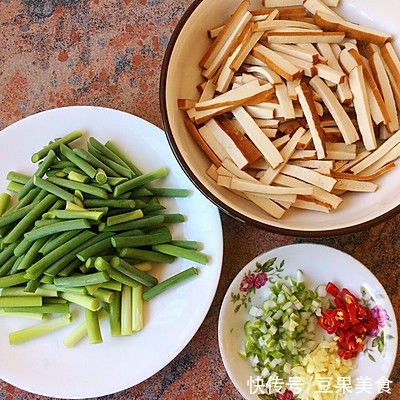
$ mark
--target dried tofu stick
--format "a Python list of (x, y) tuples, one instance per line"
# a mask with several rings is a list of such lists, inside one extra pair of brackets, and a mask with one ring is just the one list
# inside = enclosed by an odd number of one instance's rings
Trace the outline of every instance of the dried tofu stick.
[(321, 159), (325, 158), (326, 154), (325, 141), (325, 134), (320, 124), (320, 121), (311, 92), (309, 89), (307, 84), (304, 81), (301, 85), (296, 88), (296, 90), (300, 104), (301, 105), (309, 127), (313, 141), (315, 149), (317, 153), (317, 157)]
[(297, 79), (297, 80), (290, 82), (292, 81), (287, 81), (287, 85), (288, 95), (290, 99), (294, 101), (298, 99), (298, 96), (296, 90), (295, 90), (297, 86), (299, 86), (301, 82), (301, 79)]
[(264, 185), (260, 183), (252, 182), (235, 177), (231, 178), (230, 187), (231, 189), (238, 190), (244, 192), (256, 193), (265, 194), (284, 194), (307, 195), (313, 195), (313, 189), (309, 187), (299, 188), (280, 187), (276, 186)]
[[(312, 135), (310, 131), (307, 131), (298, 142), (296, 148), (297, 149), (305, 149), (309, 146), (312, 141)], [(316, 154), (316, 153), (317, 152), (313, 153)]]
[(273, 201), (268, 198), (261, 197), (251, 194), (248, 193), (244, 195), (248, 198), (248, 199), (274, 218), (279, 219), (284, 215), (285, 211), (285, 209), (281, 207)]
[[(223, 160), (223, 166), (217, 169), (218, 174), (225, 174), (225, 176), (235, 176), (241, 179), (246, 180), (252, 182), (259, 183), (259, 181), (246, 172), (239, 169), (230, 158), (227, 158)], [(226, 171), (230, 173), (226, 175)]]
[(357, 148), (356, 144), (351, 144), (351, 145), (344, 143), (332, 143), (328, 142), (326, 145), (327, 152), (328, 151), (339, 151), (351, 153), (355, 154), (357, 149)]
[(377, 148), (377, 144), (374, 130), (372, 122), (365, 82), (363, 71), (361, 66), (356, 66), (350, 73), (349, 79), (350, 85), (353, 95), (353, 101), (356, 112), (359, 127), (364, 145), (367, 150), (373, 150)]
[(366, 168), (362, 171), (361, 175), (370, 175), (375, 173), (381, 169), (381, 168), (390, 163), (396, 160), (400, 157), (400, 144), (397, 144), (381, 158), (370, 166)]
[(283, 163), (279, 167), (274, 169), (270, 167), (264, 171), (260, 178), (260, 182), (267, 185), (271, 184), (295, 151), (298, 142), (305, 132), (305, 128), (299, 128), (282, 150), (280, 153), (283, 159)]
[(316, 24), (301, 21), (291, 20), (277, 20), (272, 22), (265, 21), (257, 22), (255, 25), (254, 30), (257, 32), (262, 32), (262, 33), (279, 28), (285, 28), (289, 27), (296, 28), (300, 28), (312, 30), (319, 30), (319, 28)]
[(346, 179), (338, 179), (338, 180), (335, 186), (335, 190), (342, 190), (356, 192), (374, 192), (376, 191), (378, 187), (379, 186), (372, 182), (366, 182), (354, 180)]
[[(250, 27), (252, 34), (248, 36), (244, 42), (243, 42), (239, 52), (238, 53), (229, 64), (229, 68), (234, 71), (238, 71), (244, 62), (246, 58), (261, 38), (264, 32), (260, 32), (255, 29), (257, 24), (250, 23)], [(263, 23), (268, 26), (273, 20), (279, 16), (278, 10), (274, 10), (266, 19)]]
[(289, 203), (290, 208), (290, 204), (295, 202), (298, 195), (294, 194), (269, 194), (255, 193), (245, 192), (245, 194), (249, 194), (253, 196), (258, 197), (267, 198), (274, 201), (279, 202)]
[(337, 85), (344, 83), (346, 76), (344, 73), (337, 70), (333, 68), (328, 65), (322, 64), (321, 63), (316, 65), (317, 71), (317, 75), (321, 78), (333, 83)]
[(327, 150), (327, 153), (326, 158), (332, 160), (354, 160), (356, 157), (356, 153), (342, 152), (344, 151), (336, 150)]
[[(207, 125), (205, 125), (198, 129), (198, 131), (203, 140), (218, 158), (220, 160), (222, 160), (228, 157), (228, 153), (226, 149), (225, 148), (216, 137), (215, 132)], [(217, 164), (215, 165), (221, 165), (219, 164), (221, 163)]]
[[(222, 46), (222, 47), (212, 59), (206, 64), (209, 66), (204, 66), (205, 69), (202, 72), (202, 74), (205, 78), (210, 79), (215, 75), (222, 64), (230, 54), (236, 43), (238, 38), (241, 34), (250, 20), (252, 16), (247, 10), (238, 23), (234, 28), (233, 32)], [(219, 37), (224, 35), (224, 29), (230, 24), (228, 23), (214, 41), (205, 56), (211, 51), (214, 45), (218, 43)], [(200, 62), (200, 65), (203, 61), (204, 57)], [(242, 4), (248, 1), (244, 0)], [(238, 11), (241, 7), (240, 4)]]
[(380, 50), (381, 54), (383, 58), (390, 70), (394, 78), (395, 82), (399, 83), (400, 81), (400, 61), (398, 56), (392, 44), (390, 43), (386, 43)]
[(263, 62), (259, 59), (255, 57), (251, 54), (249, 54), (246, 58), (244, 64), (245, 65), (253, 66), (257, 66), (268, 67), (266, 63)]
[(292, 165), (296, 165), (307, 168), (315, 169), (322, 168), (330, 170), (334, 170), (334, 162), (331, 160), (299, 160), (295, 161), (291, 161), (290, 164)]
[(333, 177), (340, 179), (351, 179), (361, 181), (368, 181), (373, 180), (384, 174), (397, 166), (392, 162), (382, 167), (372, 174), (366, 175), (364, 171), (363, 175), (357, 175), (348, 173), (336, 172), (334, 171), (332, 174)]
[(269, 163), (274, 168), (275, 168), (284, 161), (279, 152), (273, 145), (269, 138), (263, 133), (254, 120), (243, 107), (239, 107), (231, 111), (243, 130)]
[[(277, 130), (278, 126), (280, 121), (276, 119), (264, 120), (266, 119), (256, 119), (255, 121), (260, 128), (267, 128), (273, 130)], [(275, 135), (273, 136), (274, 138), (275, 136)], [(276, 134), (276, 132), (274, 133)]]
[(339, 5), (339, 1), (341, 0), (322, 0), (327, 6), (332, 7), (337, 7)]
[(239, 128), (237, 124), (233, 121), (229, 119), (224, 116), (220, 116), (215, 119), (217, 123), (229, 136), (244, 155), (246, 158), (248, 163), (250, 164), (261, 158), (262, 158), (262, 154), (252, 143)]
[(357, 155), (355, 159), (344, 163), (343, 165), (337, 168), (335, 168), (335, 171), (340, 172), (345, 172), (349, 170), (352, 167), (364, 159), (371, 154), (371, 153), (372, 152), (365, 150), (364, 151)]
[(290, 158), (292, 160), (312, 160), (317, 158), (315, 150), (296, 150)]
[[(242, 169), (246, 167), (249, 163), (246, 156), (242, 150), (232, 138), (219, 125), (214, 119), (212, 119), (206, 123), (204, 127), (200, 128), (203, 133), (205, 128), (211, 136), (215, 139), (226, 152), (229, 157), (231, 157), (238, 167)], [(207, 143), (211, 146), (210, 142)], [(215, 150), (217, 154), (219, 152)]]
[(369, 28), (345, 21), (341, 18), (319, 12), (317, 12), (314, 18), (316, 24), (323, 28), (327, 30), (339, 32), (345, 32), (347, 37), (353, 38), (362, 41), (377, 44), (384, 44), (387, 42), (392, 40), (392, 37), (388, 34), (384, 32)]
[(289, 62), (296, 67), (303, 71), (304, 75), (310, 77), (315, 76), (317, 73), (317, 69), (316, 65), (312, 64), (311, 62), (305, 61), (296, 57), (291, 56), (277, 51), (275, 51), (275, 54), (283, 58)]
[(211, 81), (213, 80), (208, 80), (205, 85), (202, 93), (200, 97), (199, 102), (210, 100), (214, 97), (216, 89), (215, 84)]
[(390, 123), (386, 126), (391, 133), (399, 129), (399, 122), (395, 100), (394, 96), (389, 79), (384, 66), (382, 57), (379, 52), (375, 52), (370, 59), (370, 63), (373, 74), (376, 81), (381, 92), (390, 117)]
[(211, 39), (215, 39), (221, 32), (224, 28), (224, 25), (222, 25), (208, 30), (208, 37)]
[(248, 17), (248, 11), (250, 4), (250, 0), (244, 0), (237, 9), (226, 24), (205, 54), (199, 63), (201, 67), (208, 69), (222, 53), (226, 54), (226, 50), (229, 50), (229, 44), (233, 42), (234, 38), (238, 36), (241, 32), (240, 28), (244, 29), (244, 27), (250, 19), (252, 14)]
[(308, 49), (305, 49), (295, 45), (281, 44), (276, 44), (272, 43), (268, 45), (272, 50), (295, 57), (299, 58), (305, 61), (311, 62), (311, 63), (315, 64), (319, 62), (319, 55), (318, 51), (312, 51)]
[(253, 97), (261, 93), (266, 89), (271, 89), (260, 86), (257, 80), (252, 80), (252, 81), (213, 98), (213, 99), (206, 101), (197, 103), (195, 107), (196, 111), (208, 110), (206, 109), (213, 108), (222, 107), (234, 105), (240, 105), (251, 99)]
[(324, 203), (328, 204), (335, 209), (341, 204), (343, 200), (338, 196), (315, 186), (306, 183), (293, 177), (288, 176), (280, 174), (276, 178), (276, 183), (283, 186), (296, 187), (302, 187), (305, 185), (309, 186), (313, 188), (313, 198)]
[(285, 119), (294, 119), (295, 117), (295, 113), (292, 100), (291, 100), (289, 96), (287, 87), (286, 87), (285, 83), (282, 83), (275, 85), (275, 92), (282, 110)]
[(306, 32), (304, 31), (278, 32), (268, 32), (267, 37), (267, 42), (270, 43), (292, 44), (301, 43), (338, 43), (342, 42), (345, 37), (345, 32), (326, 32), (314, 30), (312, 31), (310, 30)]
[(397, 81), (395, 77), (392, 72), (388, 66), (386, 62), (384, 62), (385, 69), (390, 81), (395, 99), (396, 103), (397, 109), (400, 110), (400, 81)]
[(194, 108), (190, 109), (186, 111), (190, 119), (200, 125), (201, 124), (218, 115), (224, 114), (226, 112), (230, 111), (233, 106), (224, 106), (226, 107), (221, 107), (213, 108), (201, 111), (198, 111)]
[(193, 138), (199, 146), (206, 154), (214, 164), (219, 165), (217, 166), (221, 165), (221, 161), (218, 157), (208, 145), (199, 132), (196, 127), (193, 123), (189, 118), (185, 116), (184, 120), (186, 127)]
[(306, 168), (300, 167), (293, 165), (286, 165), (282, 170), (282, 174), (291, 176), (312, 184), (325, 190), (329, 192), (332, 190), (336, 183), (335, 179), (318, 173), (312, 170)]
[(306, 17), (307, 15), (306, 9), (302, 6), (296, 7), (288, 7), (284, 6), (282, 7), (278, 7), (263, 9), (255, 10), (251, 11), (252, 15), (256, 16), (259, 15), (267, 15), (271, 13), (276, 9), (279, 11), (279, 15), (281, 18), (284, 17)]
[[(239, 54), (242, 45), (240, 42), (233, 53), (229, 56), (221, 67), (216, 84), (216, 92), (220, 93), (224, 93), (227, 91), (230, 84), (234, 76), (234, 72), (229, 66), (232, 61), (233, 61), (237, 54)], [(235, 89), (235, 86), (233, 86), (232, 89)]]
[(310, 80), (310, 84), (313, 89), (320, 95), (324, 103), (328, 109), (336, 123), (342, 133), (345, 143), (350, 144), (356, 142), (359, 138), (358, 134), (351, 120), (334, 94), (324, 82), (319, 77), (315, 77)]
[(197, 102), (196, 100), (190, 99), (178, 99), (177, 101), (177, 105), (179, 110), (187, 110), (194, 107)]
[(302, 6), (303, 4), (303, 0), (264, 0), (262, 4), (266, 7), (272, 8), (273, 7), (285, 7), (298, 6)]
[(298, 197), (294, 203), (291, 205), (295, 208), (305, 209), (307, 210), (328, 213), (331, 211), (331, 207), (327, 204), (320, 202), (316, 200), (300, 197)]
[(272, 142), (275, 147), (280, 150), (290, 139), (290, 135), (285, 135), (273, 141)]
[(248, 66), (244, 65), (243, 70), (247, 72), (252, 74), (257, 77), (268, 81), (270, 83), (275, 85), (283, 82), (281, 77), (274, 71), (268, 67), (266, 66)]
[(269, 164), (262, 158), (249, 165), (249, 169), (261, 170), (265, 170), (269, 168), (270, 168)]
[(371, 70), (368, 60), (361, 56), (357, 49), (350, 49), (348, 50), (343, 50), (341, 55), (345, 70), (349, 74), (358, 65), (362, 66), (364, 76), (367, 83), (367, 91), (370, 102), (369, 101), (372, 116), (376, 124), (384, 121), (386, 125), (390, 123), (391, 118), (382, 96)]
[(206, 171), (206, 173), (212, 180), (217, 181), (218, 176), (217, 169), (217, 168), (215, 164), (211, 164), (209, 168)]
[(259, 119), (266, 119), (273, 118), (275, 115), (275, 110), (278, 108), (270, 108), (259, 106), (246, 106), (248, 107), (244, 107), (251, 117)]
[(314, 16), (317, 12), (321, 12), (341, 19), (341, 17), (324, 3), (323, 1), (319, 0), (306, 0), (303, 5), (307, 11), (309, 11)]
[(303, 76), (303, 71), (294, 65), (285, 58), (278, 54), (272, 50), (258, 43), (252, 50), (252, 55), (257, 58), (263, 62), (279, 75), (285, 78), (286, 80), (293, 81)]

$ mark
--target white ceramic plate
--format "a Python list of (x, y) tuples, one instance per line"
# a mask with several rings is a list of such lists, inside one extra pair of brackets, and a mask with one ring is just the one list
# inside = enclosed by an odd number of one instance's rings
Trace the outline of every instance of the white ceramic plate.
[[(378, 305), (388, 311), (389, 321), (386, 326), (380, 331), (385, 339), (380, 346), (383, 353), (379, 352), (377, 347), (372, 345), (372, 340), (367, 341), (369, 351), (359, 355), (357, 359), (357, 367), (354, 372), (353, 377), (370, 377), (372, 385), (371, 393), (350, 393), (342, 400), (371, 400), (375, 398), (378, 390), (376, 383), (382, 376), (388, 378), (392, 370), (395, 360), (397, 348), (397, 330), (396, 321), (392, 305), (383, 287), (370, 271), (358, 261), (352, 257), (340, 251), (325, 246), (312, 244), (295, 244), (274, 249), (257, 257), (244, 267), (231, 284), (224, 298), (219, 318), (219, 344), (224, 364), (232, 381), (242, 396), (249, 400), (259, 400), (256, 394), (250, 394), (250, 388), (248, 382), (250, 376), (256, 376), (249, 363), (241, 358), (238, 352), (245, 344), (243, 325), (250, 317), (245, 306), (240, 307), (239, 312), (234, 310), (242, 301), (233, 301), (232, 295), (240, 294), (243, 300), (244, 293), (239, 290), (240, 284), (245, 274), (256, 269), (256, 263), (263, 263), (272, 258), (277, 258), (275, 265), (279, 265), (281, 261), (285, 261), (282, 276), (289, 275), (296, 278), (296, 271), (300, 268), (304, 271), (306, 287), (311, 289), (321, 284), (325, 284), (331, 281), (342, 288), (346, 287), (358, 297), (361, 296), (361, 286), (367, 290), (364, 298), (368, 299), (372, 296), (375, 300), (375, 304), (371, 301), (370, 306)], [(268, 283), (254, 293), (251, 299), (251, 304), (260, 306), (266, 298)], [(268, 273), (273, 278), (275, 270)], [(374, 363), (369, 355), (376, 360)]]
[[(3, 130), (0, 135), (0, 187), (5, 189), (7, 172), (13, 170), (25, 173), (34, 173), (35, 167), (30, 161), (30, 155), (54, 138), (64, 135), (76, 129), (80, 129), (93, 136), (102, 142), (112, 139), (145, 172), (164, 166), (168, 167), (170, 174), (161, 184), (167, 187), (188, 188), (192, 192), (187, 199), (173, 199), (164, 202), (171, 212), (180, 212), (188, 217), (184, 224), (176, 224), (172, 234), (176, 237), (197, 240), (202, 243), (203, 251), (210, 256), (208, 265), (200, 268), (199, 276), (189, 280), (152, 300), (145, 310), (146, 328), (130, 337), (111, 338), (106, 319), (102, 326), (104, 344), (91, 345), (85, 340), (73, 349), (65, 349), (62, 339), (82, 321), (82, 315), (75, 319), (72, 325), (44, 337), (14, 346), (8, 345), (8, 333), (34, 324), (35, 322), (3, 317), (0, 322), (0, 378), (22, 389), (46, 396), (66, 398), (84, 398), (101, 396), (119, 391), (137, 384), (148, 378), (168, 364), (186, 345), (198, 329), (207, 313), (215, 293), (220, 274), (223, 248), (221, 224), (218, 210), (195, 189), (176, 163), (162, 131), (149, 123), (137, 117), (111, 109), (92, 107), (70, 107), (40, 113), (20, 121)], [(155, 275), (162, 280), (193, 265), (190, 261), (180, 259), (169, 265), (159, 265), (154, 268)]]
[[(223, 25), (239, 4), (240, 0), (204, 0), (193, 10), (176, 39), (174, 35), (164, 61), (161, 90), (161, 102), (165, 127), (168, 132), (171, 144), (182, 166), (202, 192), (216, 204), (232, 215), (279, 233), (287, 233), (297, 236), (316, 236), (341, 234), (366, 228), (385, 219), (383, 215), (389, 212), (399, 205), (398, 193), (400, 192), (400, 168), (396, 169), (378, 179), (379, 189), (376, 193), (347, 193), (343, 196), (344, 200), (339, 209), (329, 214), (294, 209), (290, 209), (281, 220), (276, 220), (248, 201), (217, 185), (205, 172), (211, 163), (188, 133), (184, 124), (183, 112), (179, 111), (176, 105), (177, 98), (198, 98), (197, 86), (201, 80), (199, 61), (211, 43), (207, 36), (207, 29)], [(400, 18), (400, 2), (391, 0), (341, 0), (340, 14), (352, 21), (389, 32), (398, 40), (398, 22)], [(251, 0), (251, 9), (262, 8), (261, 0)], [(196, 1), (192, 7), (200, 2)]]

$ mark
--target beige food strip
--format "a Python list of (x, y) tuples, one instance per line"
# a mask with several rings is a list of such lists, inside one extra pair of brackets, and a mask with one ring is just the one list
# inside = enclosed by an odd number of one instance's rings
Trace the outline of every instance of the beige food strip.
[(262, 132), (268, 137), (271, 138), (275, 138), (277, 134), (277, 129), (265, 128), (261, 128)]
[(239, 107), (231, 111), (244, 131), (253, 143), (260, 151), (265, 159), (270, 163), (273, 168), (275, 168), (284, 161), (278, 150), (274, 147), (272, 143), (261, 130), (255, 122), (254, 120), (243, 107)]
[(315, 104), (312, 98), (312, 94), (305, 83), (302, 83), (300, 86), (296, 87), (296, 92), (298, 95), (298, 99), (303, 110), (311, 133), (315, 149), (317, 153), (317, 157), (321, 159), (325, 158), (326, 154), (325, 145), (325, 135), (320, 123)]
[(206, 173), (212, 180), (217, 181), (218, 177), (217, 168), (215, 164), (211, 164), (209, 168), (206, 171)]
[(311, 200), (298, 198), (292, 205), (295, 208), (304, 209), (308, 210), (313, 211), (328, 213), (330, 212), (330, 207), (326, 205), (317, 203), (317, 202)]
[(331, 32), (311, 31), (311, 30), (306, 32), (302, 31), (280, 32), (269, 32), (267, 35), (267, 39), (268, 43), (294, 44), (297, 43), (340, 43), (345, 38), (345, 34), (341, 32)]
[(344, 141), (348, 144), (356, 142), (359, 138), (358, 134), (354, 126), (349, 117), (338, 100), (334, 94), (324, 82), (319, 77), (315, 77), (310, 80), (310, 84), (313, 89), (319, 94), (335, 121), (337, 125), (342, 133)]
[(239, 190), (243, 192), (257, 193), (264, 194), (279, 194), (312, 195), (313, 193), (313, 189), (309, 187), (298, 188), (294, 188), (282, 187), (266, 185), (259, 183), (252, 182), (235, 177), (232, 177), (230, 186), (232, 189)]
[(263, 3), (264, 6), (269, 8), (276, 7), (283, 7), (302, 6), (303, 4), (303, 0), (264, 0)]
[(254, 29), (255, 31), (264, 33), (264, 32), (281, 28), (285, 28), (289, 27), (296, 28), (300, 28), (312, 30), (319, 30), (319, 27), (317, 25), (305, 22), (292, 20), (277, 20), (270, 23), (267, 21), (256, 22)]
[(294, 119), (295, 117), (295, 113), (292, 100), (290, 99), (287, 88), (284, 82), (279, 84), (275, 85), (275, 92), (278, 99), (284, 115), (285, 120), (286, 119)]
[[(253, 196), (264, 198), (267, 198), (274, 201), (278, 202), (293, 203), (296, 201), (297, 195), (295, 194), (269, 194), (255, 193), (245, 192), (245, 194), (249, 194)], [(289, 204), (289, 208), (290, 206), (292, 204)]]
[(250, 99), (254, 96), (262, 93), (265, 89), (269, 89), (269, 87), (265, 88), (261, 87), (256, 79), (249, 82), (216, 97), (210, 100), (202, 102), (197, 103), (195, 107), (197, 111), (200, 111), (208, 109), (233, 105), (243, 102), (245, 102)]
[(314, 15), (318, 12), (322, 12), (336, 17), (340, 18), (338, 14), (336, 13), (323, 2), (324, 1), (318, 0), (306, 0), (303, 5), (310, 13)]
[(291, 157), (292, 160), (307, 160), (316, 159), (316, 151), (314, 150), (296, 150)]
[(356, 192), (374, 192), (376, 191), (378, 187), (379, 186), (372, 182), (361, 181), (346, 179), (338, 179), (336, 186), (335, 184), (335, 189), (338, 190), (342, 190)]
[(333, 169), (334, 167), (334, 162), (330, 160), (300, 160), (296, 161), (291, 161), (290, 164), (293, 165), (297, 165), (302, 167), (316, 169), (316, 168)]
[(286, 80), (293, 81), (299, 78), (303, 75), (303, 71), (291, 63), (285, 58), (268, 48), (258, 43), (253, 49), (252, 53), (255, 57), (259, 59), (266, 64), (279, 75), (285, 78)]
[(358, 174), (376, 162), (380, 159), (395, 146), (400, 143), (400, 130), (395, 133), (373, 152), (370, 155), (350, 169), (354, 174)]
[(273, 141), (272, 142), (274, 146), (278, 149), (281, 149), (290, 139), (290, 135), (285, 135)]
[(323, 28), (328, 30), (335, 31), (345, 32), (348, 37), (356, 39), (362, 41), (369, 42), (377, 44), (383, 44), (391, 40), (391, 36), (384, 32), (369, 28), (345, 21), (341, 18), (340, 18), (320, 12), (317, 12), (314, 18), (316, 23)]
[(382, 94), (384, 100), (390, 117), (391, 122), (388, 124), (388, 128), (391, 133), (399, 129), (399, 122), (395, 100), (394, 96), (389, 79), (384, 66), (382, 57), (379, 52), (375, 52), (372, 56), (370, 60), (370, 64), (376, 81)]
[(383, 167), (391, 162), (395, 161), (396, 160), (400, 157), (400, 144), (398, 144), (394, 147), (388, 152), (380, 159), (369, 167), (363, 170), (360, 174), (361, 175), (365, 176), (370, 175), (375, 173)]
[(336, 184), (336, 180), (334, 178), (328, 177), (306, 168), (300, 167), (293, 165), (287, 165), (282, 169), (282, 173), (286, 175), (292, 176), (299, 179), (330, 192)]
[(275, 114), (274, 112), (275, 108), (268, 108), (260, 106), (246, 106), (245, 109), (251, 116), (251, 117), (259, 119), (270, 119), (274, 118)]
[(277, 168), (269, 168), (265, 170), (260, 178), (260, 182), (267, 185), (271, 184), (295, 151), (296, 150), (296, 146), (298, 142), (305, 132), (305, 128), (299, 128), (281, 151), (281, 155), (283, 159), (283, 163)]
[[(217, 83), (216, 86), (216, 92), (220, 93), (224, 93), (227, 91), (230, 84), (234, 75), (234, 71), (230, 69), (229, 65), (234, 59), (238, 53), (239, 53), (242, 46), (243, 45), (239, 44), (233, 53), (227, 59), (221, 68), (223, 68), (222, 69), (218, 77)], [(201, 104), (205, 102), (199, 102)]]
[(329, 204), (335, 209), (343, 202), (342, 198), (320, 188), (304, 182), (296, 178), (280, 174), (276, 178), (275, 182), (280, 185), (284, 186), (295, 187), (303, 187), (304, 185), (309, 186), (313, 188), (313, 197), (317, 200)]
[[(226, 41), (222, 43), (218, 42), (220, 37), (225, 36), (226, 30), (229, 25), (229, 21), (224, 28), (218, 36), (214, 41), (209, 50), (200, 62), (200, 66), (204, 68), (202, 75), (209, 79), (214, 76), (224, 59), (228, 56), (230, 51), (234, 45), (236, 40), (252, 17), (251, 13), (245, 11), (236, 25), (232, 27), (232, 32), (226, 40)], [(238, 12), (241, 7), (236, 11)], [(230, 32), (230, 27), (228, 29)], [(209, 55), (207, 58), (207, 53)]]
[(352, 153), (340, 151), (331, 150), (327, 150), (327, 154), (326, 157), (327, 159), (336, 160), (354, 160), (356, 157), (356, 153)]
[(285, 44), (276, 44), (272, 43), (268, 45), (272, 50), (280, 52), (312, 63), (317, 63), (319, 60), (319, 55), (317, 51), (311, 51), (307, 49), (304, 49), (300, 47), (295, 45)]
[(200, 97), (199, 102), (210, 100), (214, 97), (216, 88), (212, 80), (208, 80)]
[(201, 136), (214, 153), (215, 153), (220, 160), (222, 160), (228, 157), (228, 153), (225, 148), (220, 143), (215, 136), (214, 132), (210, 127), (205, 125), (205, 126), (200, 127), (198, 130)]
[(366, 150), (373, 150), (377, 148), (377, 144), (370, 111), (368, 98), (364, 76), (363, 71), (361, 66), (356, 66), (350, 73), (349, 79), (350, 85), (353, 95), (353, 101), (356, 112), (359, 129), (361, 133), (362, 139)]
[(274, 71), (268, 67), (258, 66), (243, 66), (244, 71), (253, 74), (253, 75), (266, 80), (270, 83), (275, 85), (283, 82), (281, 77)]

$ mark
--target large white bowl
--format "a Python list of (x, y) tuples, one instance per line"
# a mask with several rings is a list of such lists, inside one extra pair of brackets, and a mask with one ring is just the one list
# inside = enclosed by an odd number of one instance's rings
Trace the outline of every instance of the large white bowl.
[[(396, 169), (378, 179), (379, 187), (377, 193), (357, 193), (344, 195), (344, 201), (338, 210), (329, 214), (292, 209), (280, 220), (276, 220), (248, 201), (219, 186), (206, 175), (205, 171), (211, 163), (187, 132), (183, 120), (183, 113), (177, 109), (176, 102), (177, 98), (198, 98), (196, 86), (200, 81), (200, 70), (198, 63), (210, 44), (207, 34), (207, 29), (222, 25), (229, 17), (238, 5), (240, 0), (195, 0), (178, 25), (169, 44), (163, 63), (160, 98), (163, 120), (170, 144), (181, 166), (192, 181), (204, 195), (226, 212), (239, 219), (253, 223), (263, 228), (279, 233), (301, 236), (327, 236), (347, 233), (365, 229), (384, 221), (400, 211), (400, 170)], [(385, 30), (396, 36), (398, 31), (398, 22), (400, 18), (400, 2), (391, 0), (342, 0), (341, 14), (353, 21)], [(262, 8), (260, 0), (252, 0), (252, 7)]]

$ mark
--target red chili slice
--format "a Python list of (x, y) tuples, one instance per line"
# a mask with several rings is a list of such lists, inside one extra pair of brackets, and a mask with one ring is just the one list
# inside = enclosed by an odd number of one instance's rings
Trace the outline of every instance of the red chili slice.
[(339, 288), (331, 282), (329, 282), (326, 286), (326, 291), (334, 297), (336, 297), (337, 296), (339, 292)]

